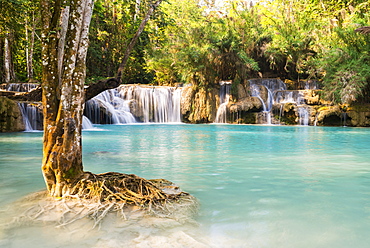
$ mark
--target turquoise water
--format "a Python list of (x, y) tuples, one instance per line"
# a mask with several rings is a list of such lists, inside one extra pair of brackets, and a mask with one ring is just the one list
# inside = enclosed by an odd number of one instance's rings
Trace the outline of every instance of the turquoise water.
[[(111, 171), (131, 173), (147, 178), (164, 178), (174, 182), (199, 199), (201, 205), (199, 215), (196, 220), (199, 224), (197, 232), (208, 240), (207, 247), (367, 247), (370, 241), (369, 233), (370, 227), (370, 128), (280, 126), (226, 125), (159, 125), (99, 125), (99, 131), (83, 131), (83, 138), (84, 169), (96, 173)], [(0, 204), (2, 205), (31, 192), (44, 188), (44, 184), (40, 170), (42, 133), (24, 133), (0, 134)]]

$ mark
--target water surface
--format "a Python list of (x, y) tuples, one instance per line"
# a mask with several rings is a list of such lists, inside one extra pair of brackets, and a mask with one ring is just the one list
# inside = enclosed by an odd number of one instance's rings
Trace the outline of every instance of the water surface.
[[(219, 125), (151, 125), (98, 125), (99, 131), (83, 131), (83, 144), (84, 169), (96, 173), (113, 171), (136, 174), (146, 178), (164, 178), (174, 182), (199, 199), (201, 206), (196, 220), (198, 224), (193, 230), (177, 228), (207, 247), (368, 247), (370, 240), (368, 233), (370, 226), (370, 129), (363, 128), (287, 126)], [(13, 133), (0, 135), (0, 207), (27, 194), (45, 188), (40, 169), (42, 141), (42, 133)], [(137, 247), (157, 247), (155, 243), (150, 244), (142, 240), (137, 242)], [(173, 232), (169, 238), (175, 242), (177, 237)]]

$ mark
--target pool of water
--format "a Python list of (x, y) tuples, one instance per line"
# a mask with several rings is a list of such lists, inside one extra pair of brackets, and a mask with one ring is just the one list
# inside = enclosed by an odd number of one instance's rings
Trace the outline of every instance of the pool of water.
[[(262, 247), (368, 247), (370, 240), (368, 233), (370, 229), (370, 129), (340, 127), (272, 126), (238, 125), (189, 125), (183, 124), (173, 125), (99, 125), (97, 130), (83, 131), (83, 154), (85, 170), (97, 173), (112, 171), (131, 173), (147, 178), (164, 178), (174, 182), (196, 197), (200, 203), (199, 215), (194, 218), (198, 225), (181, 230), (181, 225), (176, 225), (177, 233), (171, 233), (169, 238), (175, 242), (179, 237), (175, 235), (180, 231), (198, 242), (200, 247)], [(22, 133), (0, 134), (0, 206), (4, 206), (26, 194), (45, 188), (40, 168), (42, 152), (42, 132), (34, 133)], [(168, 239), (163, 243), (143, 239), (134, 243), (136, 247), (175, 247), (168, 244)], [(105, 244), (106, 247), (119, 247), (118, 242), (113, 245)], [(198, 247), (192, 243), (191, 247)]]

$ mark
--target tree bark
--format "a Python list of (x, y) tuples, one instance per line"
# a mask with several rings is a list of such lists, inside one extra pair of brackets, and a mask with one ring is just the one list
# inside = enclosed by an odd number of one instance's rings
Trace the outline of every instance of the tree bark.
[(5, 83), (9, 83), (15, 81), (15, 75), (13, 62), (11, 45), (12, 39), (11, 40), (11, 35), (8, 31), (5, 36), (4, 43), (4, 70), (5, 78), (4, 76), (5, 82)]
[(370, 26), (363, 26), (365, 27), (357, 28), (355, 31), (362, 34), (370, 34)]
[(35, 25), (34, 11), (32, 11), (32, 16), (31, 31), (29, 36), (29, 24), (27, 18), (26, 21), (25, 29), (26, 33), (26, 58), (27, 74), (27, 78), (29, 81), (33, 79), (33, 55), (34, 51), (35, 35), (36, 23)]
[[(42, 97), (44, 121), (43, 155), (42, 168), (44, 178), (50, 195), (60, 197), (67, 193), (73, 184), (80, 179), (83, 174), (81, 136), (84, 95), (84, 84), (86, 71), (85, 64), (88, 42), (88, 30), (91, 18), (93, 6), (93, 0), (70, 0), (68, 6), (61, 6), (66, 2), (61, 0), (40, 0), (42, 12), (41, 16), (43, 25), (42, 30), (42, 60), (43, 66), (42, 89)], [(65, 42), (59, 40), (66, 26)], [(69, 7), (68, 15), (64, 12)]]

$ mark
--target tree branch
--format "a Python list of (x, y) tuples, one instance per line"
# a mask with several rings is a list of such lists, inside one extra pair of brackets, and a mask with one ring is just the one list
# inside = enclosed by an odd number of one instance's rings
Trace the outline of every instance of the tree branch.
[(370, 34), (370, 26), (363, 26), (365, 27), (358, 28), (354, 31), (362, 34)]
[(126, 49), (122, 62), (119, 66), (117, 74), (117, 79), (119, 83), (121, 83), (121, 79), (122, 73), (126, 65), (131, 52), (133, 49), (139, 37), (143, 31), (147, 23), (157, 7), (159, 6), (162, 1), (163, 0), (157, 0), (156, 2), (151, 5), (145, 17), (142, 21), (137, 31), (130, 42)]

